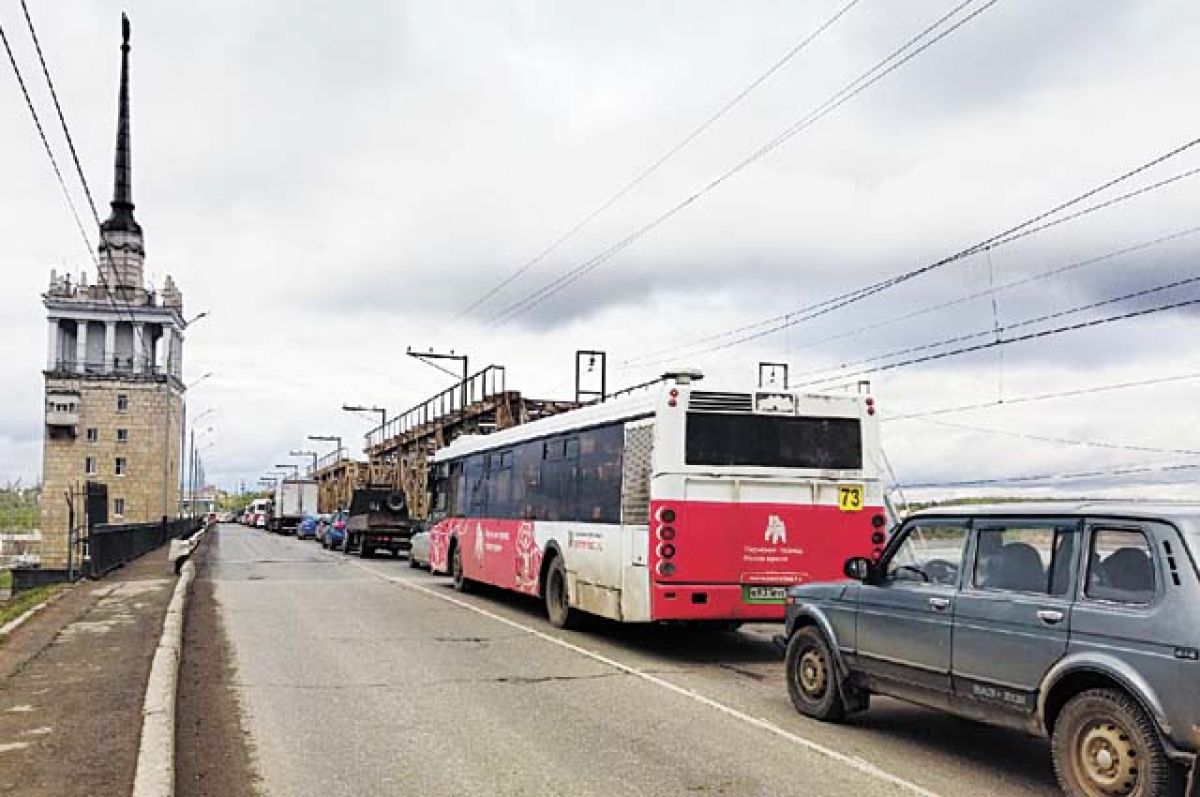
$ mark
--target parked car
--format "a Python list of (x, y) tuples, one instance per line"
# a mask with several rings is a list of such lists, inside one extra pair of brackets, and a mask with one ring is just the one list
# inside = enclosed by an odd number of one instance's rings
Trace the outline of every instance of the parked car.
[(341, 550), (344, 545), (346, 538), (346, 531), (347, 513), (343, 510), (339, 510), (333, 514), (322, 540), (322, 546), (327, 549), (336, 550)]
[(296, 533), (297, 539), (315, 539), (318, 523), (318, 519), (316, 515), (306, 515), (297, 526)]
[(411, 535), (408, 555), (410, 568), (429, 568), (429, 553), (430, 549), (429, 534), (428, 530), (423, 529)]
[(328, 513), (320, 513), (315, 515), (316, 523), (313, 539), (319, 543), (322, 542), (325, 533), (331, 523), (332, 515)]
[(884, 694), (968, 717), (1049, 737), (1055, 771), (1063, 791), (1072, 797), (1123, 795), (1135, 797), (1182, 794), (1185, 768), (1195, 768), (1200, 742), (1200, 572), (1200, 505), (1092, 502), (1084, 504), (1016, 504), (933, 509), (914, 514), (899, 527), (876, 562), (860, 556), (846, 561), (847, 582), (809, 584), (789, 589), (786, 630), (786, 680), (794, 706), (805, 715), (830, 722), (868, 708), (871, 694)]

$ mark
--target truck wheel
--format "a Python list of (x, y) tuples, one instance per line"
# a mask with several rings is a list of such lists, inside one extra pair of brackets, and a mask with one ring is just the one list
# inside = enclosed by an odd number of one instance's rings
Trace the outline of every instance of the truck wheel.
[(561, 556), (555, 556), (548, 569), (543, 589), (546, 608), (550, 623), (557, 628), (568, 629), (578, 628), (581, 623), (581, 611), (570, 608), (567, 573)]
[(1092, 689), (1080, 693), (1067, 702), (1057, 720), (1051, 737), (1051, 748), (1054, 768), (1061, 787), (1069, 797), (1154, 797), (1182, 792), (1181, 773), (1166, 756), (1153, 722), (1139, 704), (1124, 692), (1114, 689)]
[(802, 714), (823, 721), (839, 721), (845, 716), (845, 707), (840, 693), (835, 663), (830, 646), (823, 633), (813, 626), (806, 626), (795, 632), (788, 644), (786, 655), (786, 676), (789, 694), (796, 709)]
[(452, 555), (451, 567), (454, 587), (457, 591), (466, 593), (472, 591), (473, 583), (470, 579), (466, 578), (463, 569), (461, 554), (461, 546), (455, 545)]
[(365, 559), (371, 558), (374, 552), (374, 549), (369, 547), (365, 536), (360, 544), (359, 553), (360, 558)]

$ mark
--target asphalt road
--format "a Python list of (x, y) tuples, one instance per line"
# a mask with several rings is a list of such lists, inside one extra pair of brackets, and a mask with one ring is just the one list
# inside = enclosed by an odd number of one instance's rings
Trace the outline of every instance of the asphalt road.
[(775, 626), (746, 627), (737, 634), (604, 624), (585, 632), (561, 632), (546, 623), (538, 603), (498, 592), (462, 596), (445, 579), (410, 569), (404, 559), (359, 559), (322, 551), (316, 544), (236, 526), (221, 526), (212, 540), (205, 567), (232, 650), (233, 679), (262, 792), (272, 795), (860, 795), (1056, 795), (1045, 742), (879, 698), (868, 713), (837, 726), (810, 721), (795, 713), (786, 694), (780, 658), (768, 640)]

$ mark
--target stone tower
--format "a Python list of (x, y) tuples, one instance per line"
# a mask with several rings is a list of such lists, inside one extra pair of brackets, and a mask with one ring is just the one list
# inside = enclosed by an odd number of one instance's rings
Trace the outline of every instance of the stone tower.
[[(41, 520), (41, 567), (54, 569), (66, 567), (70, 516), (66, 493), (80, 494), (87, 481), (107, 485), (107, 522), (146, 522), (174, 516), (178, 507), (183, 404), (182, 359), (185, 324), (181, 293), (169, 275), (158, 293), (145, 288), (143, 266), (145, 255), (143, 233), (133, 214), (129, 86), (129, 22), (123, 15), (114, 187), (110, 216), (100, 225), (98, 282), (90, 285), (85, 273), (73, 282), (71, 276), (51, 272), (49, 288), (42, 298), (48, 314), (48, 354), (45, 375), (45, 418)], [(83, 498), (74, 498), (76, 527), (82, 523)]]

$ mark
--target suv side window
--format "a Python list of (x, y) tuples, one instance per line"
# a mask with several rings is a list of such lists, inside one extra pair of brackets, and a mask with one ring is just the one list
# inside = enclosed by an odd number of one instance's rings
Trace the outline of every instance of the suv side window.
[(1070, 590), (1072, 567), (1079, 537), (1077, 523), (1027, 522), (981, 525), (978, 531), (973, 583), (976, 588), (1059, 596), (1066, 596)]
[(903, 537), (887, 563), (885, 582), (898, 582), (911, 581), (952, 586), (957, 585), (969, 528), (965, 521), (929, 521), (914, 521), (902, 530)]
[(1100, 528), (1093, 531), (1089, 556), (1085, 593), (1088, 598), (1130, 604), (1147, 604), (1152, 602), (1157, 592), (1154, 562), (1148, 538), (1141, 530)]

